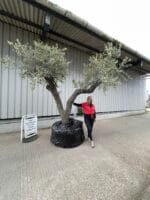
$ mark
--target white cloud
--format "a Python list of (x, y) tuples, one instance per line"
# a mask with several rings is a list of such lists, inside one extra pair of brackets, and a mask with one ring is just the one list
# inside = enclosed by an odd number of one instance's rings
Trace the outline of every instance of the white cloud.
[(50, 0), (60, 6), (71, 11), (106, 33), (107, 34), (117, 39), (146, 56), (150, 58), (150, 25), (149, 27), (150, 14), (149, 10), (150, 6), (150, 1), (148, 0), (94, 0), (90, 1), (80, 0)]

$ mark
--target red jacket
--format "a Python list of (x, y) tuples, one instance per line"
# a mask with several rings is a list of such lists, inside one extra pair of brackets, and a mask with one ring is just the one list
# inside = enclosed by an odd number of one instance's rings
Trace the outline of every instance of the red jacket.
[(95, 114), (95, 107), (92, 103), (91, 107), (87, 102), (85, 102), (81, 104), (82, 108), (84, 114), (90, 115)]
[(79, 103), (81, 104), (75, 103), (72, 104), (78, 107), (82, 107), (82, 112), (83, 110), (84, 115), (90, 115), (92, 120), (93, 118), (95, 121), (96, 115), (95, 107), (92, 103), (92, 105), (90, 105), (86, 102), (82, 103)]

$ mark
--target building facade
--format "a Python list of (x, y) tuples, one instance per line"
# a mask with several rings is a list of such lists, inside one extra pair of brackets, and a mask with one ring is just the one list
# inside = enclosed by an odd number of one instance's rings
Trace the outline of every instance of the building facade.
[[(47, 91), (44, 85), (38, 85), (33, 91), (31, 88), (29, 79), (22, 79), (19, 74), (18, 66), (19, 66), (21, 60), (17, 57), (8, 44), (8, 41), (12, 41), (14, 42), (17, 38), (24, 43), (32, 43), (32, 41), (40, 38), (40, 32), (32, 30), (33, 29), (27, 27), (30, 26), (24, 21), (25, 26), (21, 25), (23, 24), (17, 25), (8, 21), (11, 20), (9, 16), (5, 16), (5, 19), (3, 14), (0, 12), (0, 58), (4, 58), (7, 54), (13, 62), (8, 65), (10, 65), (7, 70), (3, 64), (0, 65), (0, 119), (15, 119), (20, 118), (24, 115), (34, 113), (41, 117), (55, 116), (58, 115), (58, 112), (53, 98), (49, 91)], [(124, 82), (120, 85), (115, 88), (111, 87), (105, 92), (101, 89), (98, 88), (92, 95), (94, 100), (94, 104), (96, 105), (96, 109), (98, 113), (120, 112), (133, 111), (138, 111), (140, 112), (145, 110), (145, 80), (143, 77), (143, 71), (133, 70), (132, 68), (131, 72), (133, 77), (130, 81)], [(72, 81), (73, 79), (77, 80), (81, 80), (82, 76), (83, 64), (88, 62), (88, 58), (91, 53), (94, 43), (91, 46), (90, 52), (87, 50), (90, 44), (85, 41), (82, 46), (79, 41), (74, 45), (74, 38), (68, 42), (66, 38), (58, 39), (58, 34), (46, 38), (51, 44), (58, 43), (62, 47), (67, 47), (67, 57), (71, 62), (69, 68), (69, 74), (66, 80), (60, 86), (60, 94), (63, 100), (64, 106), (67, 99), (73, 91), (74, 87)], [(86, 95), (80, 95), (76, 101), (78, 102), (85, 101)], [(7, 14), (10, 10), (5, 7), (3, 9)], [(14, 11), (13, 16), (17, 15), (17, 12)], [(5, 2), (10, 0), (1, 0)], [(135, 58), (138, 58), (138, 55), (135, 55)], [(25, 2), (20, 0), (23, 4)], [(29, 3), (25, 1), (28, 6)], [(17, 18), (12, 20), (17, 20)], [(146, 67), (149, 65), (147, 63)], [(1, 4), (2, 7), (2, 1)]]

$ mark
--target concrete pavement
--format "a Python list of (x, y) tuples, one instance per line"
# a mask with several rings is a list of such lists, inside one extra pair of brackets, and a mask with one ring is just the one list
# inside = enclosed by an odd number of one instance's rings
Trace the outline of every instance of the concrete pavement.
[(6, 133), (0, 135), (0, 200), (150, 200), (150, 114), (145, 114), (143, 115), (139, 115), (114, 119), (98, 120), (97, 121), (94, 128), (94, 136), (96, 147), (92, 150), (87, 140), (79, 147), (71, 149), (64, 149), (53, 146), (49, 141), (50, 135), (50, 129), (44, 129), (39, 131), (39, 137), (36, 141), (29, 143), (21, 144), (19, 140), (19, 133)]

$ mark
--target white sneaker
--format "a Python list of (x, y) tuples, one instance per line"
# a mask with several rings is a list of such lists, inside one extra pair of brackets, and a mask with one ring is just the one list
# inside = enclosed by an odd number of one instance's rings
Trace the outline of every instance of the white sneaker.
[(90, 144), (91, 140), (88, 136), (88, 140)]
[(91, 141), (91, 147), (94, 148), (95, 147), (94, 142), (95, 141)]

